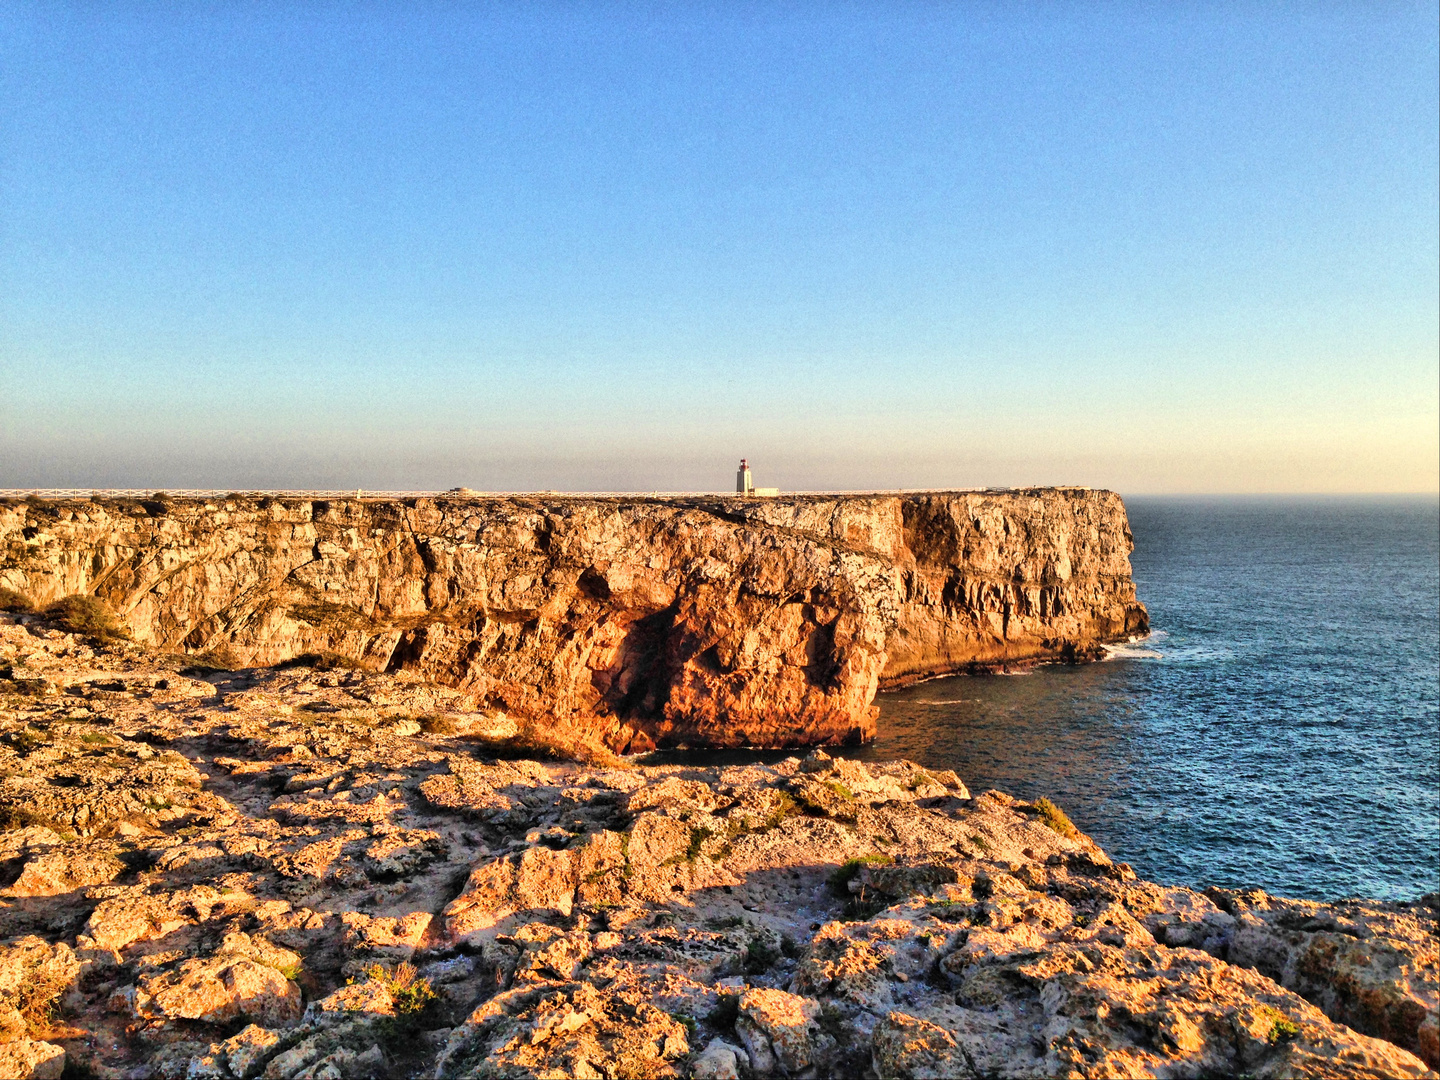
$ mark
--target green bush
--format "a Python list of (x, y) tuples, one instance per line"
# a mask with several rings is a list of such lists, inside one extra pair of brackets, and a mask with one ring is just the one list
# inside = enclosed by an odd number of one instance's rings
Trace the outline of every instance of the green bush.
[(382, 1018), (374, 1031), (381, 1043), (393, 1051), (405, 1051), (414, 1045), (422, 1026), (422, 1022), (434, 1012), (439, 999), (429, 980), (419, 976), (416, 968), (408, 962), (402, 962), (391, 971), (376, 963), (364, 971), (367, 980), (382, 982), (390, 993), (395, 1015)]
[(733, 1028), (739, 1017), (739, 1007), (740, 993), (721, 993), (716, 1005), (706, 1017), (706, 1022), (716, 1029), (723, 1032)]
[(1266, 1038), (1269, 1043), (1274, 1044), (1294, 1039), (1299, 1033), (1300, 1029), (1298, 1024), (1280, 1011), (1265, 1005), (1261, 1010), (1263, 1018), (1271, 1021)]

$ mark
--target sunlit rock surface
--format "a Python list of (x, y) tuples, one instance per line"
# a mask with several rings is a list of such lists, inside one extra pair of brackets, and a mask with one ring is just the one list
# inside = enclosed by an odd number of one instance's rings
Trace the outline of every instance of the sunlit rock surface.
[(590, 762), (505, 758), (535, 733), (481, 709), (460, 690), (345, 669), (202, 671), (124, 643), (103, 649), (30, 616), (0, 615), (0, 903), (0, 1075), (136, 1077), (763, 1077), (1434, 1076), (1440, 896), (1413, 903), (1290, 901), (1259, 893), (1167, 887), (1139, 880), (1047, 805), (967, 790), (960, 777), (902, 762), (862, 764), (816, 752), (771, 766), (641, 767), (581, 745)]
[(314, 501), (243, 497), (211, 501), (99, 500), (0, 504), (0, 583), (43, 604), (74, 593), (98, 595), (120, 614), (137, 641), (167, 650), (266, 666), (308, 653), (335, 653), (369, 670), (406, 673), (463, 690), (476, 706), (553, 719), (600, 734), (617, 751), (663, 745), (772, 746), (850, 743), (873, 737), (877, 686), (973, 667), (1095, 657), (1101, 644), (1143, 632), (1148, 624), (1130, 578), (1131, 537), (1122, 501), (1113, 492), (1038, 488), (1030, 491), (843, 497), (602, 499), (565, 497)]

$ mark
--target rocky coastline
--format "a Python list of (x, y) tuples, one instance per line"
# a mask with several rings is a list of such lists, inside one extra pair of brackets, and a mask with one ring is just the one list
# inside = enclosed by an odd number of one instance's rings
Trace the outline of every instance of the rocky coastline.
[(1290, 901), (1255, 890), (1192, 889), (1148, 882), (1112, 859), (1050, 804), (967, 790), (962, 778), (902, 761), (864, 765), (817, 750), (768, 766), (649, 766), (618, 758), (584, 732), (480, 707), (468, 687), (326, 661), (230, 668), (116, 638), (102, 626), (77, 634), (57, 616), (0, 612), (0, 1076), (198, 1078), (758, 1077), (1436, 1077), (1440, 896), (1407, 903)]
[(74, 594), (98, 597), (119, 614), (137, 642), (233, 666), (273, 665), (308, 655), (335, 656), (363, 670), (410, 674), (466, 692), (473, 705), (588, 732), (622, 753), (662, 746), (803, 746), (862, 742), (874, 737), (876, 689), (950, 672), (1096, 658), (1102, 645), (1145, 633), (1149, 623), (1130, 576), (1131, 533), (1120, 496), (1088, 488), (854, 496), (601, 498), (565, 496), (319, 500), (237, 495), (212, 499), (0, 500), (0, 584), (44, 605)]

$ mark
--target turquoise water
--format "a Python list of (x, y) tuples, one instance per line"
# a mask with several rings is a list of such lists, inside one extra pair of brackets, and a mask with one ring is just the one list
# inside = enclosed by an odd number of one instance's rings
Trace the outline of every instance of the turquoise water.
[(1179, 884), (1255, 885), (1287, 896), (1409, 898), (1440, 887), (1440, 505), (1434, 498), (1252, 499), (1127, 499), (1136, 548), (1132, 560), (1139, 598), (1149, 607), (1154, 634), (1102, 663), (1077, 667), (1045, 666), (1021, 676), (973, 676), (938, 679), (880, 697), (879, 739), (854, 755), (866, 760), (905, 756), (931, 766), (954, 768), (975, 791), (993, 787), (1028, 797), (1049, 795), (1116, 858), (1130, 862), (1144, 878)]

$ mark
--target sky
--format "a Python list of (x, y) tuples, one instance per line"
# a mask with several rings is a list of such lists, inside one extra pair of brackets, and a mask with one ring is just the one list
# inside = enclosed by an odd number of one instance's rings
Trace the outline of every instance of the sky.
[(1083, 484), (1135, 494), (1203, 492), (1434, 492), (1440, 489), (1440, 20), (1436, 4), (682, 3), (0, 3), (0, 487), (726, 490), (744, 455), (761, 485), (824, 490)]

